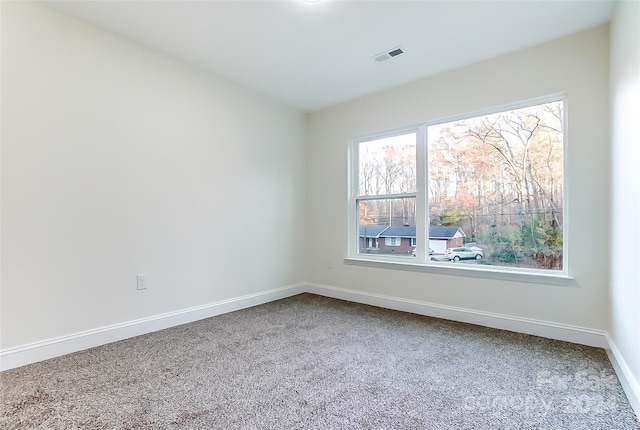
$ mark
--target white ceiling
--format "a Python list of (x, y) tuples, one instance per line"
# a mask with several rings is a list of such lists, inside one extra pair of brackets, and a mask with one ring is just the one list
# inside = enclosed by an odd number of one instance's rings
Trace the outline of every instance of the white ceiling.
[[(511, 52), (605, 23), (609, 20), (615, 4), (613, 0), (529, 1), (363, 1), (329, 0), (310, 2), (299, 0), (268, 1), (50, 1), (46, 4), (76, 17), (193, 64), (306, 112), (317, 110), (347, 100)], [(400, 45), (406, 53), (385, 62), (377, 63), (372, 58), (377, 54)]]

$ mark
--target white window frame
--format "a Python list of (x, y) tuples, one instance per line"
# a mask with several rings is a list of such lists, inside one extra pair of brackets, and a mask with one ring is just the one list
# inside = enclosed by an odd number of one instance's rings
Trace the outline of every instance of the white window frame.
[[(410, 193), (364, 196), (359, 196), (359, 168), (358, 147), (360, 143), (412, 133), (416, 134), (416, 164), (421, 164), (420, 157), (426, 160), (424, 152), (426, 145), (426, 126), (420, 126), (401, 128), (384, 132), (371, 134), (354, 139), (350, 142), (348, 153), (349, 169), (349, 175), (348, 186), (350, 195), (348, 217), (348, 240), (347, 251), (348, 259), (363, 257), (358, 252), (359, 237), (358, 214), (358, 201), (383, 200), (405, 198), (416, 198), (416, 219), (424, 219), (426, 213), (424, 195), (426, 175), (416, 167), (416, 192)], [(416, 225), (416, 236), (420, 237), (425, 234), (426, 230), (424, 226)], [(378, 256), (371, 256), (379, 261), (385, 261), (386, 258)], [(416, 258), (409, 256), (387, 257), (392, 259), (399, 258)]]
[[(567, 181), (569, 150), (568, 121), (568, 101), (565, 93), (557, 93), (551, 95), (503, 105), (457, 115), (430, 120), (418, 125), (361, 136), (351, 140), (348, 151), (349, 175), (348, 245), (345, 263), (363, 266), (369, 266), (482, 278), (499, 279), (558, 285), (571, 285), (573, 279), (570, 275), (568, 246), (569, 216), (568, 198), (569, 192)], [(434, 125), (538, 105), (563, 101), (563, 227), (563, 270), (533, 269), (501, 266), (457, 265), (431, 261), (428, 252), (427, 223), (429, 219), (427, 198), (428, 192), (427, 128)], [(359, 170), (358, 147), (360, 143), (405, 134), (416, 132), (416, 192), (398, 195), (370, 196), (358, 196), (359, 186)], [(358, 201), (367, 200), (402, 198), (416, 198), (416, 257), (358, 254)]]

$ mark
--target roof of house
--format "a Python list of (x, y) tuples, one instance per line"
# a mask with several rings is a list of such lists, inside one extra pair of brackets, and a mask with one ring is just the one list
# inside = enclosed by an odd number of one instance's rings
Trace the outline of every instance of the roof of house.
[(380, 237), (380, 234), (390, 227), (387, 225), (359, 225), (359, 235), (365, 237)]
[(389, 226), (379, 237), (401, 237), (416, 238), (416, 226)]
[[(360, 236), (373, 237), (395, 237), (416, 238), (416, 226), (399, 226), (377, 225), (360, 225), (359, 232)], [(429, 237), (433, 239), (452, 239), (459, 231), (463, 238), (467, 236), (459, 226), (429, 226)]]
[(467, 236), (460, 227), (456, 226), (429, 226), (429, 238), (436, 238), (449, 239), (454, 237), (459, 230), (463, 238)]

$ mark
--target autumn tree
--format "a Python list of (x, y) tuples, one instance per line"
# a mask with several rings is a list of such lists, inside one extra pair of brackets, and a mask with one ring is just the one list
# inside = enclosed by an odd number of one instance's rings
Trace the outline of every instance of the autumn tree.
[[(514, 261), (522, 255), (545, 261), (542, 265), (561, 266), (562, 243), (563, 157), (562, 102), (556, 102), (457, 121), (429, 128), (429, 191), (431, 220), (447, 218), (454, 214), (461, 219), (460, 212), (464, 211), (468, 218), (457, 223), (472, 232), (481, 231), (488, 232), (482, 236), (496, 249), (496, 259)], [(525, 240), (532, 231), (536, 232), (534, 242)]]

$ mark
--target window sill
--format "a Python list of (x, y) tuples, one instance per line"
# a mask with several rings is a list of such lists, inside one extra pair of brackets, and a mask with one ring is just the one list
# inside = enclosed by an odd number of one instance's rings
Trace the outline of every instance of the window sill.
[(409, 271), (440, 274), (442, 275), (501, 280), (563, 286), (569, 286), (574, 285), (574, 278), (561, 272), (555, 273), (535, 272), (512, 270), (508, 268), (493, 266), (478, 266), (469, 264), (444, 262), (432, 263), (419, 263), (412, 261), (412, 257), (394, 257), (398, 260), (382, 259), (371, 257), (344, 257), (344, 263), (350, 265)]

